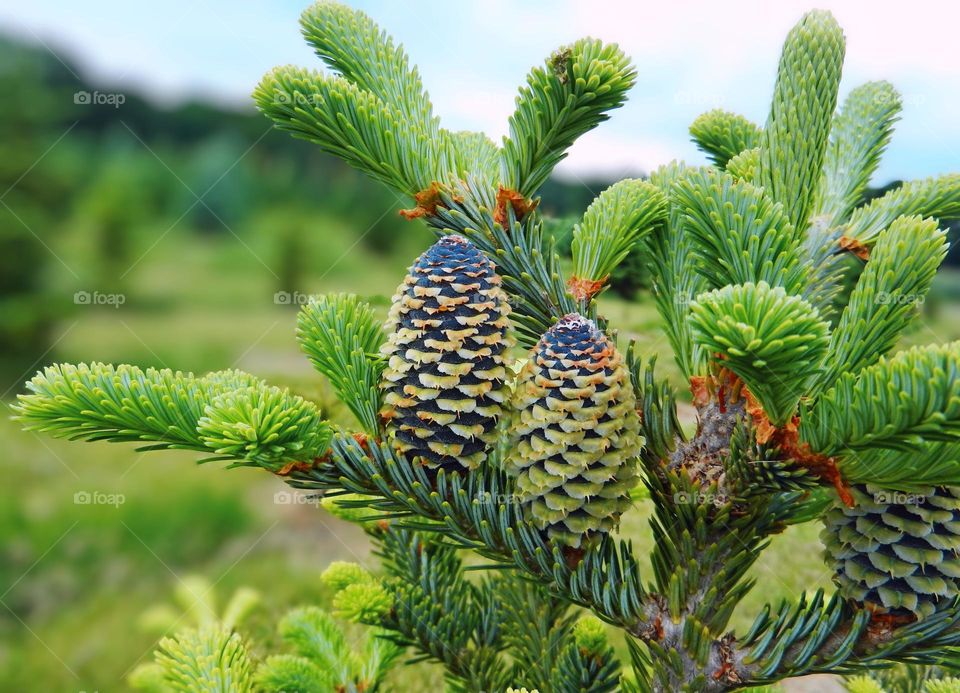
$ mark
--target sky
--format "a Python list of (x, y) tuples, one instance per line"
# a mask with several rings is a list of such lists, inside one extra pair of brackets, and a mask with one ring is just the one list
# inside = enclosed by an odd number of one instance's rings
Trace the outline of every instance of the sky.
[[(687, 126), (699, 113), (718, 107), (741, 113), (761, 124), (765, 121), (783, 37), (804, 12), (814, 6), (831, 10), (846, 32), (847, 50), (840, 99), (865, 80), (888, 79), (899, 89), (905, 101), (901, 121), (874, 183), (960, 171), (960, 53), (954, 48), (960, 24), (960, 3), (941, 1), (784, 0), (707, 2), (622, 0), (393, 0), (353, 0), (350, 4), (368, 13), (403, 45), (419, 67), (437, 113), (447, 128), (482, 130), (498, 141), (505, 134), (516, 91), (531, 66), (541, 63), (555, 48), (585, 35), (620, 44), (638, 68), (638, 79), (627, 104), (596, 130), (580, 138), (558, 171), (571, 178), (635, 175), (677, 158), (698, 164), (706, 160), (689, 141)], [(162, 3), (121, 0), (0, 0), (0, 31), (36, 42), (65, 60), (73, 60), (104, 89), (136, 91), (165, 104), (195, 97), (248, 108), (250, 92), (265, 72), (277, 64), (321, 65), (300, 38), (297, 17), (310, 0), (168, 0)]]

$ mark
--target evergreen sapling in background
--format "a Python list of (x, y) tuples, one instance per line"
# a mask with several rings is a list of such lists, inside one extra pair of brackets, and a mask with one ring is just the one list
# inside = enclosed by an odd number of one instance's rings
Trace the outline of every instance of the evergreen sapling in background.
[[(304, 352), (357, 419), (353, 430), (331, 425), (314, 404), (242, 373), (187, 374), (99, 364), (50, 366), (33, 379), (18, 404), (19, 418), (28, 429), (79, 439), (139, 442), (150, 449), (181, 448), (275, 473), (296, 487), (324, 495), (327, 508), (365, 527), (383, 560), (382, 576), (340, 566), (334, 570), (337, 614), (375, 627), (395, 645), (442, 664), (453, 690), (723, 691), (815, 672), (866, 673), (899, 661), (960, 667), (960, 562), (960, 343), (892, 352), (947, 251), (937, 219), (960, 213), (960, 175), (910, 182), (858, 207), (899, 114), (899, 96), (886, 82), (860, 86), (836, 109), (845, 38), (829, 12), (806, 14), (786, 37), (767, 122), (761, 127), (735, 114), (711, 110), (690, 131), (713, 165), (666, 164), (644, 180), (626, 179), (601, 192), (574, 229), (568, 277), (540, 224), (536, 193), (573, 142), (623, 103), (637, 73), (618, 47), (587, 38), (560, 49), (530, 73), (500, 146), (481, 134), (444, 130), (403, 50), (365, 15), (338, 4), (320, 2), (302, 15), (303, 34), (331, 72), (278, 67), (255, 90), (256, 105), (280, 128), (317, 144), (411, 200), (403, 215), (426, 223), (440, 239), (410, 266), (383, 329), (372, 308), (351, 295), (320, 296), (301, 310), (297, 335)], [(638, 249), (647, 257), (657, 308), (696, 407), (696, 430), (681, 430), (673, 392), (599, 314), (597, 301), (617, 266)], [(836, 577), (837, 593), (818, 592), (762, 609), (746, 632), (730, 632), (729, 618), (753, 582), (745, 576), (774, 534), (801, 522), (822, 522), (826, 562)], [(613, 536), (631, 496), (653, 505), (651, 570), (641, 569), (630, 544)], [(631, 661), (618, 662), (602, 622), (624, 632)], [(467, 579), (463, 561), (469, 551), (484, 558), (477, 579)], [(851, 258), (865, 266), (848, 296), (842, 295)]]

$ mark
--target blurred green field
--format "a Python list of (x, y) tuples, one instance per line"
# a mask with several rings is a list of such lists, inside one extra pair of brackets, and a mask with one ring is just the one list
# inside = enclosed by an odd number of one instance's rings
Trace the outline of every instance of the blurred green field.
[[(0, 604), (0, 690), (123, 690), (127, 673), (149, 654), (156, 637), (137, 628), (139, 614), (168, 595), (180, 579), (193, 572), (207, 576), (223, 595), (243, 584), (261, 590), (266, 600), (246, 627), (256, 642), (275, 646), (274, 623), (289, 606), (328, 602), (317, 576), (332, 559), (357, 560), (373, 566), (363, 534), (311, 505), (276, 502), (285, 485), (261, 472), (193, 465), (191, 454), (166, 452), (141, 455), (127, 445), (69, 443), (22, 432), (7, 417), (0, 421), (5, 482), (0, 489)], [(55, 325), (57, 360), (120, 360), (199, 372), (235, 365), (330, 405), (330, 393), (297, 350), (293, 335), (296, 307), (275, 303), (276, 280), (258, 262), (254, 253), (267, 251), (226, 238), (175, 236), (158, 243), (125, 288), (126, 302), (121, 307), (79, 306)], [(315, 239), (306, 256), (312, 268), (302, 294), (333, 290), (352, 291), (372, 299), (383, 310), (406, 265), (427, 240), (414, 234), (401, 252), (385, 257), (351, 245), (351, 233), (333, 220), (318, 219)], [(778, 536), (753, 571), (759, 583), (734, 621), (742, 629), (761, 604), (829, 584), (828, 575), (818, 557), (817, 527), (810, 523)], [(620, 329), (620, 339), (636, 338), (644, 355), (660, 354), (661, 373), (677, 377), (652, 303), (609, 299), (602, 310)], [(960, 307), (949, 300), (959, 283), (956, 275), (942, 274), (934, 294), (943, 297), (909, 335), (908, 341), (942, 341), (960, 338)], [(647, 510), (642, 501), (623, 521), (622, 532), (633, 540), (640, 555), (648, 552)], [(438, 668), (421, 664), (397, 672), (395, 684), (429, 686), (439, 683)], [(76, 285), (66, 282), (50, 291), (51, 300), (70, 302)], [(111, 493), (123, 502), (89, 504), (84, 493), (105, 501)], [(81, 241), (65, 237), (60, 252), (81, 253), (68, 245)]]

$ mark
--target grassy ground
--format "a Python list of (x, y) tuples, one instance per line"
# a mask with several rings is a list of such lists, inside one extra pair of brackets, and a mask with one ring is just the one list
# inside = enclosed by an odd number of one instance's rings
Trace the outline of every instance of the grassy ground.
[[(277, 480), (250, 470), (226, 472), (214, 466), (194, 466), (189, 454), (165, 452), (142, 456), (127, 446), (54, 441), (23, 432), (6, 418), (0, 420), (2, 447), (0, 501), (0, 690), (122, 690), (126, 674), (148, 655), (157, 636), (137, 628), (139, 614), (167, 596), (182, 577), (195, 573), (207, 576), (223, 595), (244, 584), (264, 594), (264, 603), (247, 626), (257, 642), (274, 645), (273, 625), (286, 608), (303, 603), (327, 603), (317, 576), (332, 559), (358, 560), (372, 565), (364, 535), (311, 506), (278, 502), (274, 494), (287, 488)], [(267, 251), (225, 241), (183, 242), (175, 239), (158, 245), (130, 276), (123, 307), (78, 307), (58, 324), (55, 357), (60, 360), (114, 360), (200, 371), (231, 366), (240, 367), (328, 403), (330, 395), (296, 349), (293, 333), (295, 310), (274, 302), (275, 280), (253, 256)], [(762, 604), (830, 584), (819, 555), (818, 528), (812, 523), (776, 536), (752, 572), (760, 584), (744, 602), (734, 624), (743, 628)], [(371, 296), (382, 308), (402, 275), (403, 258), (389, 260), (342, 242), (316, 250), (318, 268), (302, 291), (345, 290)], [(609, 301), (603, 309), (626, 337), (636, 338), (644, 355), (659, 354), (663, 374), (677, 376), (652, 304)], [(944, 341), (960, 337), (960, 311), (948, 301), (907, 337), (909, 342)], [(633, 540), (640, 555), (649, 552), (648, 509), (641, 501), (624, 519), (622, 532)], [(439, 685), (439, 670), (423, 663), (397, 675), (397, 688), (427, 689)], [(63, 282), (56, 293), (66, 305), (75, 290), (95, 288)]]

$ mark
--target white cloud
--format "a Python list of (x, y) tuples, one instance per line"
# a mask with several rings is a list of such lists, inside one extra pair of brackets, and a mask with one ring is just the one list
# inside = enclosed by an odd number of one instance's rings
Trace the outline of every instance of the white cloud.
[(566, 177), (618, 177), (647, 173), (657, 167), (674, 159), (680, 149), (677, 144), (652, 138), (642, 138), (609, 134), (599, 129), (586, 134), (579, 139), (571, 149), (567, 158), (562, 161), (557, 168), (557, 174)]

